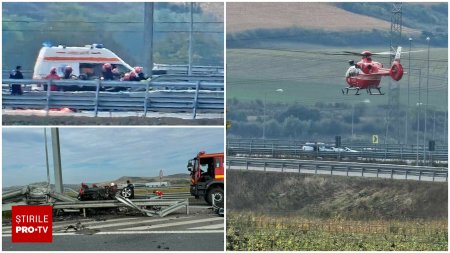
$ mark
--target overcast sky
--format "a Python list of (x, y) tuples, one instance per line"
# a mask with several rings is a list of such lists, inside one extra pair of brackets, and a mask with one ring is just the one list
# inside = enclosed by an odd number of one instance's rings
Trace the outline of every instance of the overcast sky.
[[(224, 133), (222, 128), (164, 128), (59, 128), (61, 151), (63, 180), (64, 184), (77, 184), (81, 182), (103, 182), (116, 179), (122, 176), (141, 176), (146, 177), (157, 176), (162, 168), (165, 175), (180, 173), (188, 173), (186, 166), (189, 159), (193, 158), (200, 151), (205, 151), (209, 153), (224, 151)], [(46, 181), (46, 172), (44, 134), (44, 128), (3, 128), (3, 148), (2, 181), (3, 187), (17, 185), (24, 185), (35, 182)], [(50, 128), (47, 129), (51, 178), (53, 184), (53, 162), (51, 146)]]

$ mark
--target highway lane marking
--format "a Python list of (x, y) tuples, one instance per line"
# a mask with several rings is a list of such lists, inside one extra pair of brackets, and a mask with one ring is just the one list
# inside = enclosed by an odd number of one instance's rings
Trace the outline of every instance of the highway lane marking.
[(119, 229), (117, 230), (124, 231), (135, 231), (153, 229), (151, 230), (158, 228), (163, 228), (171, 226), (175, 226), (192, 224), (206, 222), (212, 221), (223, 220), (223, 218), (221, 217), (216, 217), (214, 218), (204, 219), (196, 220), (184, 221), (180, 222), (176, 222), (164, 224), (155, 225), (151, 226), (142, 226), (130, 228)]
[(138, 224), (147, 223), (153, 223), (161, 221), (176, 220), (189, 218), (191, 217), (184, 217), (176, 218), (170, 217), (172, 218), (166, 218), (158, 219), (160, 218), (149, 220), (139, 220), (131, 222), (125, 222), (112, 224), (108, 224), (93, 226), (89, 226), (85, 228), (91, 229), (94, 229), (105, 228), (122, 226)]
[[(74, 220), (71, 224), (69, 221), (65, 221), (64, 220), (65, 224), (59, 225), (54, 225), (58, 223), (56, 221), (53, 226), (53, 230), (55, 230), (58, 228), (62, 228), (66, 227), (70, 225), (73, 225), (80, 221), (81, 223), (81, 225), (91, 224), (102, 223), (108, 223), (120, 221), (131, 220), (135, 220), (139, 219), (138, 217), (134, 217), (132, 218), (123, 218), (107, 220), (103, 221), (87, 220), (87, 222), (82, 222), (79, 220)], [(11, 231), (12, 227), (10, 226), (8, 227), (3, 227), (3, 229), (2, 233), (12, 233)], [(10, 230), (5, 230), (6, 228)]]
[[(209, 230), (205, 231), (201, 230), (191, 230), (169, 231), (119, 231), (101, 232), (93, 234), (89, 234), (88, 236), (103, 235), (123, 235), (144, 234), (199, 234), (224, 233), (224, 232), (223, 228), (222, 230)], [(86, 235), (81, 233), (77, 234), (78, 233), (71, 233), (53, 233), (53, 236), (79, 236)], [(10, 237), (13, 235), (9, 234), (2, 234), (2, 237)]]
[(190, 228), (187, 229), (193, 230), (208, 229), (218, 229), (222, 228), (222, 229), (224, 228), (224, 224), (222, 223), (218, 224), (216, 224), (210, 225), (202, 226)]

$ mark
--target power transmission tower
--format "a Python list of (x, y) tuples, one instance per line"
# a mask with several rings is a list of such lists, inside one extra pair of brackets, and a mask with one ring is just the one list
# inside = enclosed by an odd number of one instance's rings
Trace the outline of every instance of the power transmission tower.
[[(400, 142), (400, 105), (400, 89), (399, 84), (389, 79), (389, 90), (388, 107), (386, 131), (386, 138), (388, 135), (388, 130), (390, 125), (396, 126), (394, 130), (395, 134), (395, 139)], [(390, 60), (389, 65), (393, 62), (395, 54), (397, 47), (401, 44), (402, 24), (402, 3), (393, 3), (393, 6), (391, 16), (390, 42)]]

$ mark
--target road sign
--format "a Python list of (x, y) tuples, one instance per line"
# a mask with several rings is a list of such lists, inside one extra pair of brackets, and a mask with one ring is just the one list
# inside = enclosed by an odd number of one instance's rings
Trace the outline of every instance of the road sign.
[(372, 135), (372, 143), (374, 144), (378, 144), (379, 142), (379, 140), (378, 135)]

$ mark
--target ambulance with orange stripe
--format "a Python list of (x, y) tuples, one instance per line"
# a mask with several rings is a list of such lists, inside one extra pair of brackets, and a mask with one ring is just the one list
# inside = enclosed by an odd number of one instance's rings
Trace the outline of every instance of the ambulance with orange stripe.
[[(110, 63), (120, 74), (124, 74), (133, 70), (133, 68), (114, 53), (108, 49), (104, 48), (103, 44), (97, 44), (87, 45), (84, 47), (68, 47), (63, 45), (53, 46), (47, 44), (42, 47), (38, 55), (35, 65), (33, 75), (33, 79), (44, 79), (49, 73), (51, 68), (56, 67), (58, 76), (63, 76), (65, 67), (67, 66), (71, 66), (73, 71), (72, 74), (82, 80), (91, 80), (101, 78), (102, 68), (105, 63)], [(34, 90), (41, 90), (44, 88), (36, 86), (31, 88)]]
[(189, 160), (187, 167), (191, 174), (191, 181), (190, 190), (191, 194), (197, 198), (203, 197), (209, 205), (213, 204), (213, 199), (217, 206), (224, 203), (224, 153), (211, 153), (199, 152), (195, 158)]

